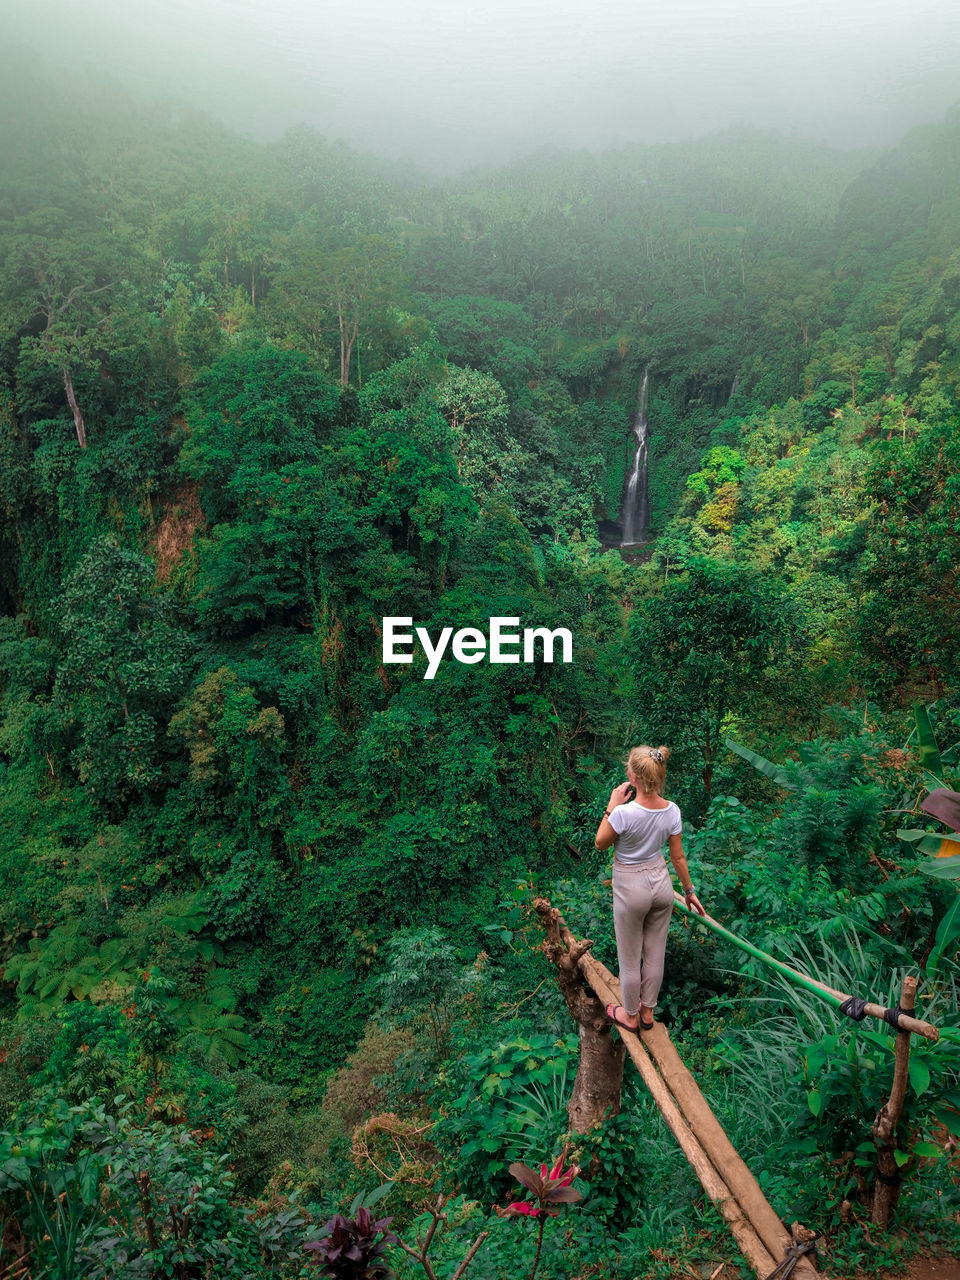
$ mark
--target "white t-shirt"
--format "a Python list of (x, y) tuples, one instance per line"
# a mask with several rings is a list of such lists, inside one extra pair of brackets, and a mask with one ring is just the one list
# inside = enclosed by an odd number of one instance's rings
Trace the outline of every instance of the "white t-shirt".
[(670, 835), (682, 833), (681, 813), (677, 805), (670, 800), (664, 809), (648, 809), (634, 800), (613, 809), (607, 819), (617, 834), (615, 849), (616, 861), (626, 865), (632, 865), (653, 860), (659, 854)]

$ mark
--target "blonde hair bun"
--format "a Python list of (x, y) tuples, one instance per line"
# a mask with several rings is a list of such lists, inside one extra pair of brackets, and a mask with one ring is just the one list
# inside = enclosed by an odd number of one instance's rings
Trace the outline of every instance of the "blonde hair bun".
[(670, 754), (670, 749), (665, 746), (653, 747), (643, 744), (632, 748), (625, 763), (628, 771), (638, 782), (645, 793), (662, 793), (665, 782), (666, 763)]

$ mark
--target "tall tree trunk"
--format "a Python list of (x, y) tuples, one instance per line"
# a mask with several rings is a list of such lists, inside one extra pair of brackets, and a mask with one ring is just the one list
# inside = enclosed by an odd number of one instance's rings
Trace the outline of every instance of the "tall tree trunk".
[(346, 386), (348, 382), (349, 364), (349, 351), (347, 347), (347, 335), (346, 322), (342, 308), (338, 303), (338, 317), (340, 352), (340, 377), (341, 385)]
[(604, 1013), (598, 1001), (594, 1000), (585, 1020), (578, 1020), (580, 1046), (578, 1071), (567, 1109), (571, 1130), (577, 1133), (586, 1133), (620, 1110), (625, 1047), (620, 1039), (614, 1039)]
[(577, 1023), (580, 1042), (579, 1066), (571, 1097), (567, 1108), (571, 1129), (578, 1133), (586, 1133), (620, 1109), (625, 1050), (622, 1039), (612, 1037), (602, 1004), (581, 979), (578, 963), (593, 943), (574, 939), (564, 924), (558, 910), (546, 900), (537, 898), (534, 905), (546, 933), (543, 950), (556, 967), (558, 984), (571, 1014)]
[(346, 387), (349, 382), (349, 373), (353, 349), (357, 338), (358, 326), (349, 324), (341, 319), (340, 333), (341, 375), (341, 384)]
[(720, 727), (718, 722), (716, 735), (711, 734), (711, 727), (707, 724), (702, 752), (703, 762), (702, 777), (705, 797), (702, 816), (704, 817), (711, 801), (715, 754), (714, 742), (719, 740), (720, 732)]
[(73, 415), (78, 441), (81, 448), (85, 449), (87, 445), (86, 431), (82, 415), (76, 397), (69, 369), (64, 365), (62, 371), (67, 401)]

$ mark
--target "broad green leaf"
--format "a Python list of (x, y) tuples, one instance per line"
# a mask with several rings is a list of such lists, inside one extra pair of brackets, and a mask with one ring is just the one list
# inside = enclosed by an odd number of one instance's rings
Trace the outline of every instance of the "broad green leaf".
[(897, 829), (896, 834), (897, 838), (907, 843), (916, 844), (921, 838), (929, 833), (922, 829)]
[(812, 1077), (819, 1073), (823, 1066), (826, 1060), (826, 1054), (822, 1048), (818, 1047), (808, 1052), (806, 1056), (806, 1064), (808, 1077)]
[(945, 1153), (943, 1149), (935, 1144), (930, 1142), (917, 1142), (914, 1147), (914, 1152), (916, 1155), (928, 1158), (941, 1158)]
[(795, 790), (796, 785), (792, 775), (781, 767), (766, 759), (750, 749), (728, 738), (724, 740), (727, 748), (748, 762), (759, 772), (770, 778), (778, 785), (786, 789)]
[(879, 1033), (868, 1030), (861, 1026), (857, 1032), (858, 1038), (871, 1044), (878, 1049), (888, 1053), (895, 1053), (895, 1047), (888, 1037)]
[(960, 894), (956, 899), (941, 921), (936, 934), (934, 945), (927, 959), (925, 969), (929, 977), (933, 975), (940, 961), (956, 941), (960, 940)]
[(924, 1093), (930, 1085), (931, 1077), (929, 1067), (919, 1058), (914, 1056), (909, 1060), (908, 1071), (910, 1082), (918, 1096)]
[(911, 1156), (909, 1152), (905, 1152), (899, 1149), (895, 1149), (894, 1153), (894, 1157), (898, 1167), (902, 1167), (909, 1162)]
[(814, 1090), (808, 1093), (807, 1100), (809, 1109), (813, 1116), (818, 1117), (820, 1113), (822, 1104), (821, 1096), (819, 1091)]
[(387, 1181), (365, 1196), (363, 1203), (365, 1208), (370, 1209), (388, 1194), (392, 1189), (394, 1185), (393, 1181)]
[(934, 857), (944, 857), (960, 855), (960, 836), (954, 835), (943, 835), (918, 829), (901, 829), (896, 832), (897, 838), (906, 843), (912, 845), (919, 851)]
[(925, 834), (923, 838), (917, 842), (917, 848), (931, 857), (942, 858), (953, 856), (960, 856), (960, 836), (949, 835)]
[(99, 1186), (99, 1180), (100, 1168), (93, 1157), (86, 1156), (80, 1165), (80, 1190), (83, 1203), (88, 1206), (92, 1205), (97, 1197)]
[(960, 854), (952, 856), (941, 858), (922, 863), (917, 867), (920, 872), (935, 879), (950, 880), (960, 879)]
[(941, 757), (932, 728), (926, 707), (921, 704), (914, 707), (914, 711), (919, 761), (923, 769), (939, 778), (942, 771)]
[(30, 1178), (30, 1168), (27, 1160), (17, 1155), (7, 1160), (0, 1171), (5, 1175), (19, 1184), (28, 1182)]

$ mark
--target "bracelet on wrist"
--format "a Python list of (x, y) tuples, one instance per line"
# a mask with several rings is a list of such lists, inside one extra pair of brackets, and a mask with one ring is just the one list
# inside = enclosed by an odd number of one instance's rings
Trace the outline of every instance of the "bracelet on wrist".
[(684, 889), (684, 896), (687, 897), (695, 896), (696, 892), (694, 887), (692, 885), (688, 888)]

